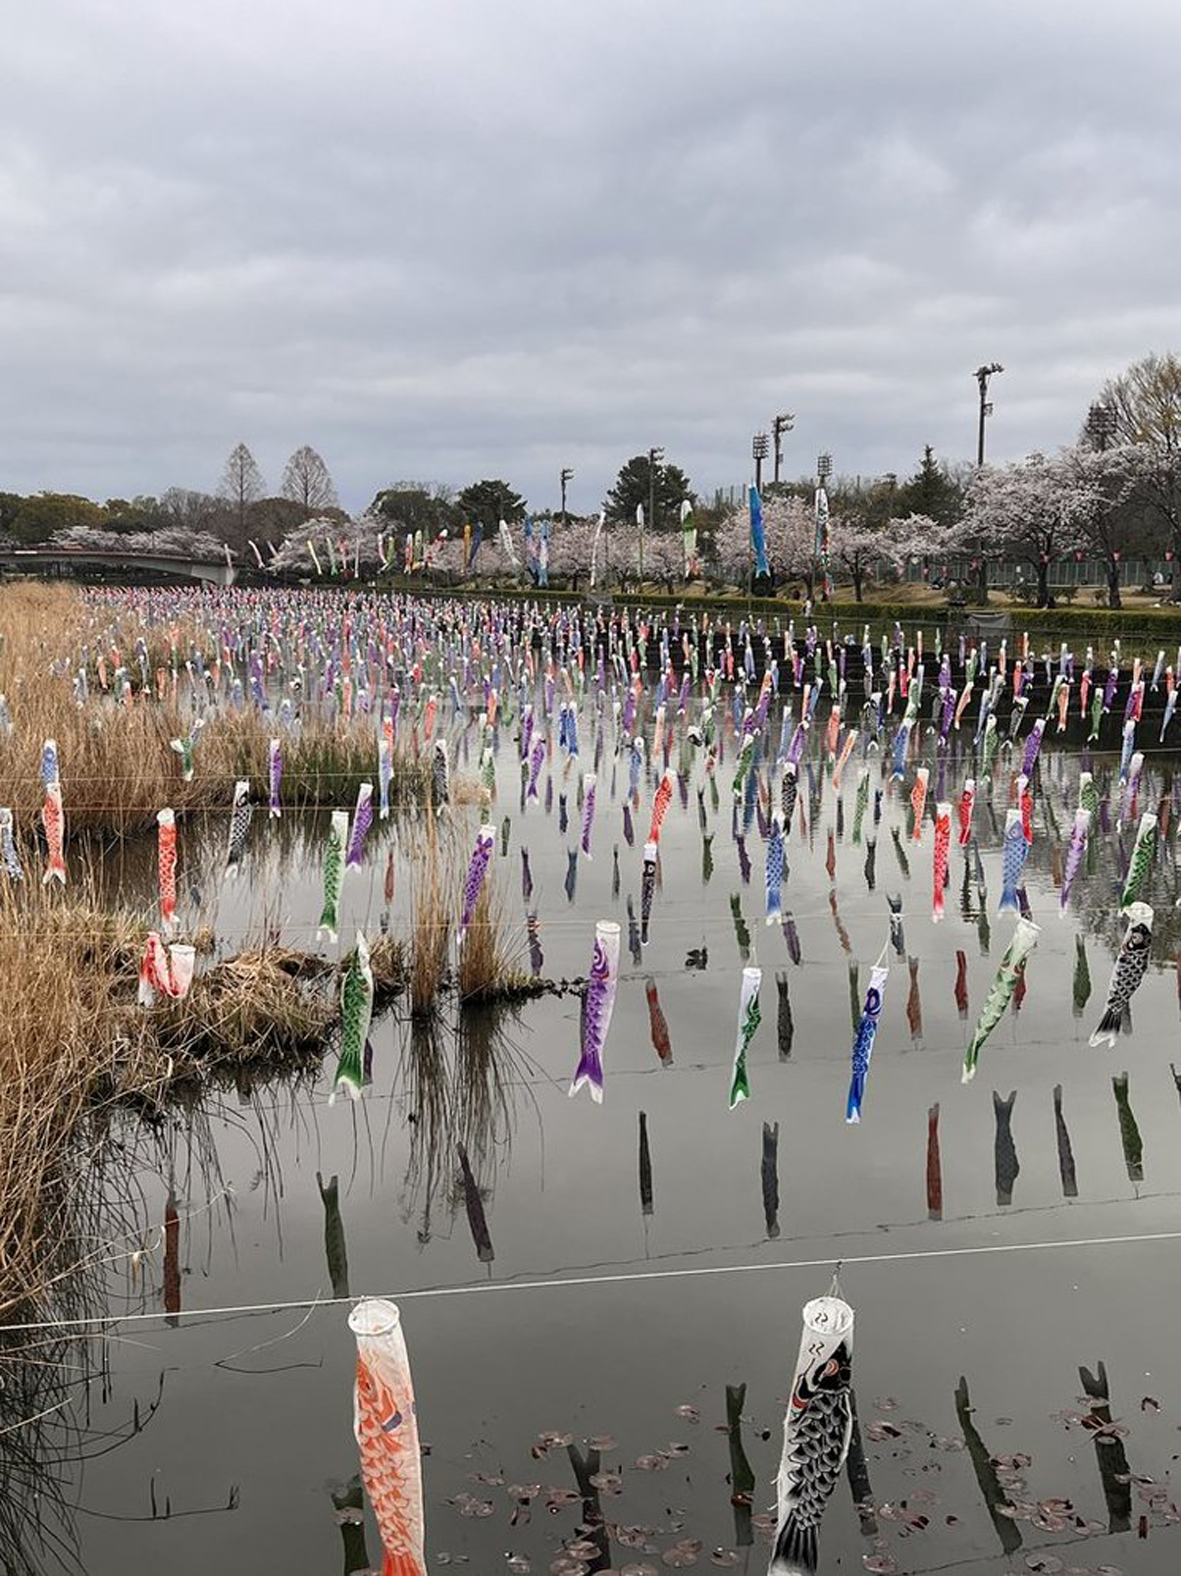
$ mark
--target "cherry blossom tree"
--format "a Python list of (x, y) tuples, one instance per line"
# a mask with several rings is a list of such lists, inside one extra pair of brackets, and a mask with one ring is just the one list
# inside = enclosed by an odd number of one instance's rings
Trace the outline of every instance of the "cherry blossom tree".
[(1081, 482), (1074, 458), (1034, 453), (1019, 463), (979, 468), (969, 483), (966, 513), (957, 532), (959, 539), (972, 542), (982, 556), (1000, 556), (1030, 565), (1036, 574), (1038, 608), (1054, 606), (1048, 578), (1052, 565), (1086, 544), (1084, 521), (1094, 507), (1094, 494)]
[[(811, 595), (815, 569), (813, 561), (815, 538), (814, 516), (810, 505), (797, 497), (774, 496), (763, 500), (763, 521), (768, 561), (778, 583), (803, 578)], [(748, 582), (754, 564), (754, 555), (751, 541), (749, 508), (744, 504), (732, 510), (721, 522), (714, 535), (713, 563), (720, 578), (730, 584), (742, 585)]]
[(52, 538), (52, 545), (64, 548), (114, 550), (131, 555), (138, 553), (221, 560), (225, 551), (222, 542), (210, 533), (178, 527), (167, 527), (153, 531), (120, 533), (117, 537), (109, 531), (82, 526), (76, 526), (56, 533)]
[(873, 526), (856, 519), (837, 518), (830, 520), (830, 557), (851, 580), (856, 602), (862, 602), (864, 581), (881, 567), (900, 574), (911, 557), (926, 558), (938, 552), (943, 533), (933, 520), (924, 515), (912, 515), (906, 518), (890, 520), (883, 526)]
[(328, 517), (314, 518), (288, 532), (268, 562), (264, 554), (264, 568), (278, 572), (315, 574), (318, 560), (320, 574), (331, 575), (346, 579), (374, 573), (382, 567), (379, 538), (384, 535), (386, 554), (392, 557), (394, 543), (387, 523), (380, 516), (369, 512), (342, 522)]
[(1099, 447), (1085, 440), (1062, 452), (1061, 461), (1065, 476), (1072, 478), (1081, 495), (1077, 522), (1089, 556), (1101, 561), (1107, 583), (1107, 606), (1118, 609), (1121, 605), (1121, 561), (1125, 551), (1142, 534), (1140, 511), (1129, 505), (1144, 473), (1157, 463), (1143, 446), (1124, 442), (1113, 447)]

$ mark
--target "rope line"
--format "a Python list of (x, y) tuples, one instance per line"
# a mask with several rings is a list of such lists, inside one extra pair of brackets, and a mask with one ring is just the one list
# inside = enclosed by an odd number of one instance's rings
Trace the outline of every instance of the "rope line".
[[(400, 1302), (481, 1294), (574, 1288), (822, 1268), (831, 1269), (835, 1260), (832, 1256), (805, 1260), (716, 1266), (694, 1266), (608, 1275), (566, 1276), (516, 1281), (487, 1281), (372, 1294)], [(104, 1315), (0, 1325), (0, 1335), (38, 1331), (104, 1328), (122, 1324), (151, 1322), (162, 1319), (211, 1318), (354, 1306), (363, 1299), (359, 1296), (316, 1298), (169, 1311), (155, 1310), (123, 1315)], [(840, 1268), (1015, 1253), (1027, 1253), (1181, 1241), (1181, 1230), (1025, 1243), (991, 1244), (842, 1257)]]

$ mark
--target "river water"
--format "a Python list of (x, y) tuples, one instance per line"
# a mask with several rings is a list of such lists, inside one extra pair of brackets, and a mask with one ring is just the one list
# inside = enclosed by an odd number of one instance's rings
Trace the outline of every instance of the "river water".
[[(1158, 912), (1152, 963), (1116, 1048), (1090, 1048), (1120, 933), (1118, 897), (1136, 819), (1119, 820), (1118, 756), (1090, 759), (1110, 812), (1061, 920), (1056, 886), (1077, 792), (1080, 752), (1047, 744), (1039, 766), (1025, 902), (1042, 931), (1018, 997), (984, 1048), (975, 1082), (961, 1083), (962, 1053), (1014, 925), (997, 911), (1009, 763), (977, 805), (975, 849), (952, 848), (945, 920), (931, 922), (933, 826), (915, 843), (908, 822), (910, 781), (890, 784), (878, 756), (861, 845), (852, 842), (857, 760), (837, 796), (818, 759), (788, 839), (784, 899), (800, 941), (794, 963), (781, 926), (764, 924), (764, 843), (755, 809), (731, 806), (732, 741), (701, 831), (695, 788), (675, 797), (665, 825), (650, 937), (638, 965), (629, 954), (627, 898), (638, 913), (647, 798), (623, 835), (627, 764), (602, 763), (593, 848), (568, 889), (579, 767), (549, 766), (554, 798), (520, 808), (516, 758), (502, 739), (493, 872), (523, 969), (530, 967), (520, 857), (528, 849), (543, 976), (556, 981), (586, 975), (596, 919), (620, 920), (624, 946), (602, 1107), (566, 1093), (578, 1054), (580, 1001), (574, 992), (412, 1027), (398, 1007), (374, 1023), (372, 1083), (360, 1103), (328, 1105), (332, 1059), (316, 1080), (216, 1093), (149, 1130), (130, 1114), (110, 1139), (106, 1182), (124, 1223), (94, 1311), (128, 1316), (99, 1339), (51, 1345), (55, 1361), (101, 1360), (101, 1377), (70, 1383), (29, 1442), (41, 1495), (3, 1551), (9, 1569), (331, 1572), (381, 1565), (377, 1529), (337, 1510), (331, 1493), (355, 1473), (347, 1296), (382, 1293), (400, 1300), (422, 1431), (429, 1563), (574, 1576), (594, 1562), (576, 1530), (586, 1514), (568, 1451), (595, 1440), (611, 1567), (766, 1566), (784, 1407), (800, 1337), (800, 1307), (838, 1275), (857, 1318), (853, 1370), (862, 1442), (822, 1524), (820, 1570), (1167, 1572), (1181, 1557), (1172, 1506), (1181, 1414), (1175, 1311), (1181, 1298), (1181, 1175), (1175, 842), (1169, 827), (1145, 894)], [(313, 946), (326, 812), (289, 812), (274, 826), (256, 816), (241, 878), (219, 879), (225, 817), (181, 828), (188, 916), (212, 923), (226, 952), (253, 935)], [(860, 1126), (844, 1122), (855, 997), (889, 937), (887, 893), (903, 897), (903, 956), (894, 952)], [(392, 931), (405, 930), (418, 822), (405, 821), (346, 885), (341, 950), (380, 925), (385, 847), (397, 850)], [(764, 970), (749, 1101), (728, 1110), (740, 976), (748, 961)], [(151, 903), (151, 850), (126, 847), (104, 860), (104, 878), (124, 900)], [(1138, 810), (1173, 794), (1168, 759), (1148, 755)], [(474, 1239), (457, 1146), (471, 1165), (488, 1231)], [(477, 811), (456, 809), (445, 832), (465, 862)], [(936, 1105), (942, 1199), (930, 1194), (927, 1142)], [(667, 1023), (671, 1062), (653, 1045), (652, 997)], [(794, 1020), (790, 1055), (780, 1047), (781, 980)], [(1084, 937), (1091, 992), (1082, 1009), (1077, 936)], [(965, 765), (947, 762), (946, 797), (956, 801)], [(915, 758), (936, 761), (931, 735)]]

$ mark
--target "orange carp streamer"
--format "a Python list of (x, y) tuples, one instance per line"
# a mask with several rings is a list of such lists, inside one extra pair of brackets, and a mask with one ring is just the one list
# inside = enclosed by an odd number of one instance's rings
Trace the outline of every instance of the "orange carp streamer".
[(654, 798), (648, 842), (658, 844), (664, 819), (672, 798), (673, 790), (673, 774), (670, 768), (663, 773)]
[(177, 927), (177, 836), (174, 813), (171, 808), (164, 808), (158, 814), (158, 873), (159, 905), (162, 924), (166, 932), (172, 933)]
[(48, 785), (42, 811), (42, 817), (48, 852), (48, 863), (42, 879), (44, 885), (55, 879), (64, 886), (67, 876), (64, 858), (64, 813), (60, 783), (55, 781)]
[(354, 1427), (365, 1489), (375, 1514), (384, 1550), (382, 1576), (425, 1576), (424, 1521), (420, 1451), (414, 1392), (407, 1353), (397, 1305), (382, 1299), (368, 1299), (356, 1305), (348, 1320), (357, 1341), (357, 1363), (354, 1393)]

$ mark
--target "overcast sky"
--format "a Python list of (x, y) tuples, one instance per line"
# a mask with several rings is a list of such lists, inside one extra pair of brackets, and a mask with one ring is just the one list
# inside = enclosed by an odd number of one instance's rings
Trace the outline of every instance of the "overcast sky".
[(925, 441), (954, 461), (974, 455), (977, 364), (1000, 360), (989, 454), (1000, 459), (1070, 440), (1101, 380), (1147, 351), (1181, 347), (1180, 10), (1172, 0), (989, 0), (730, 0), (416, 0), (39, 0), (9, 16), (0, 110), (0, 490), (75, 490), (101, 498), (182, 485), (213, 489), (232, 443), (246, 439), (275, 490), (285, 456), (303, 441), (321, 449), (350, 508), (396, 478), (509, 477), (539, 508), (556, 500), (558, 468), (574, 465), (571, 507), (596, 506), (623, 458), (660, 443), (702, 490), (747, 479), (751, 435), (782, 408), (796, 412), (786, 470), (802, 474), (827, 447), (840, 473), (910, 472)]

